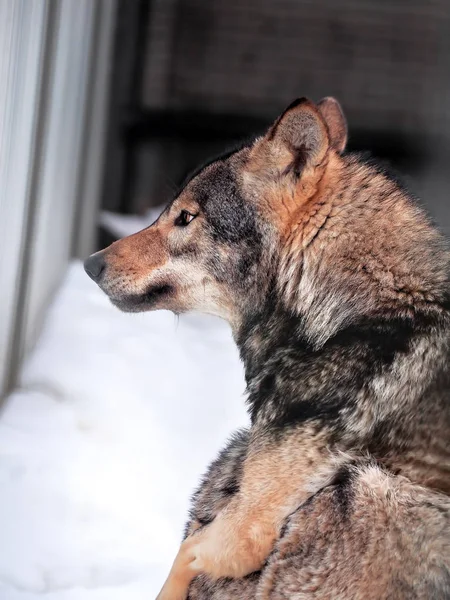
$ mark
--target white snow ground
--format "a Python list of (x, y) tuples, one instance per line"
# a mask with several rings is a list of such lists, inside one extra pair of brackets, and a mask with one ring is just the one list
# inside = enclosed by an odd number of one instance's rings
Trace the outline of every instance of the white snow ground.
[[(20, 385), (11, 395), (0, 418), (0, 600), (152, 600), (162, 584), (178, 547), (186, 518), (189, 498), (202, 473), (233, 430), (248, 423), (243, 398), (244, 384), (242, 368), (227, 325), (220, 320), (191, 314), (178, 319), (166, 312), (133, 315), (121, 314), (86, 276), (80, 263), (73, 263), (49, 312), (39, 343), (23, 368)], [(129, 223), (127, 233), (143, 222)]]

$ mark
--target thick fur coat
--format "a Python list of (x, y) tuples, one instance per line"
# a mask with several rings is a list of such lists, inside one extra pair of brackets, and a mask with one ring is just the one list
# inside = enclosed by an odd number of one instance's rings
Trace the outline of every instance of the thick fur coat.
[(118, 242), (87, 260), (86, 269), (119, 308), (129, 311), (168, 309), (178, 313), (194, 309), (222, 316), (229, 321), (245, 367), (251, 425), (249, 431), (237, 433), (209, 470), (194, 499), (185, 539), (158, 600), (210, 599), (407, 599), (450, 598), (450, 408), (450, 256), (446, 242), (405, 189), (376, 165), (360, 156), (345, 153), (347, 130), (339, 103), (328, 97), (316, 105), (304, 98), (295, 102), (277, 119), (265, 136), (208, 164), (190, 179), (152, 227)]

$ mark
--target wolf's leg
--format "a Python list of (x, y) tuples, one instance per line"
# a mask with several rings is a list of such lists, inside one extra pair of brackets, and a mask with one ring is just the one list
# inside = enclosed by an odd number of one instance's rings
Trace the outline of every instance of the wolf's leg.
[(450, 598), (450, 499), (446, 496), (416, 485), (402, 477), (394, 476), (382, 470), (373, 461), (362, 459), (341, 466), (333, 481), (319, 491), (286, 519), (272, 552), (262, 571), (243, 578), (214, 580), (210, 577), (203, 575), (195, 579), (189, 591), (189, 600), (285, 600), (288, 596), (313, 600), (320, 596), (321, 600), (375, 600), (382, 598), (400, 600), (422, 600)]
[(312, 430), (309, 437), (304, 429), (301, 433), (293, 431), (281, 440), (274, 441), (255, 435), (250, 444), (243, 466), (239, 490), (210, 524), (195, 532), (183, 542), (167, 580), (157, 600), (185, 600), (190, 581), (199, 574), (204, 573), (214, 578), (227, 577), (239, 578), (260, 569), (272, 549), (285, 517), (311, 494), (306, 485), (318, 467), (332, 461), (323, 442)]
[(263, 560), (269, 553), (277, 534), (277, 530), (273, 523), (272, 518), (261, 519), (261, 514), (256, 511), (244, 511), (235, 497), (225, 510), (221, 512), (210, 525), (199, 530), (185, 540), (182, 544), (171, 570), (168, 578), (157, 600), (182, 600), (186, 598), (188, 588), (193, 578), (202, 573), (208, 574), (215, 579), (222, 577), (241, 577), (259, 568)]

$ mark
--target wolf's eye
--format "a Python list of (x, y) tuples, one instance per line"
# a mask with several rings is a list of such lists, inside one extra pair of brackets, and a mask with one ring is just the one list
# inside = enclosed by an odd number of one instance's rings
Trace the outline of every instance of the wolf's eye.
[(182, 210), (178, 217), (176, 218), (175, 223), (176, 226), (187, 226), (197, 215), (193, 214), (186, 210)]

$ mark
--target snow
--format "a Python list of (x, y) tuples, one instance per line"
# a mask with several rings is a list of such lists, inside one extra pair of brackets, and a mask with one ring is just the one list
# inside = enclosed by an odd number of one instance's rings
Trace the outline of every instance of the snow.
[[(114, 308), (77, 263), (73, 263), (48, 315), (39, 343), (23, 368), (18, 389), (12, 393), (0, 418), (0, 600), (137, 600), (154, 598), (165, 578), (179, 546), (191, 494), (207, 466), (233, 430), (248, 423), (243, 396), (244, 384), (242, 367), (227, 324), (210, 316), (186, 315), (176, 319), (171, 313), (123, 314)], [(129, 233), (143, 222), (129, 222), (120, 232)]]
[(99, 223), (112, 234), (119, 238), (130, 235), (152, 224), (162, 211), (163, 207), (159, 207), (157, 208), (149, 209), (142, 215), (133, 215), (135, 214), (125, 215), (119, 214), (108, 211), (102, 211), (99, 216)]

